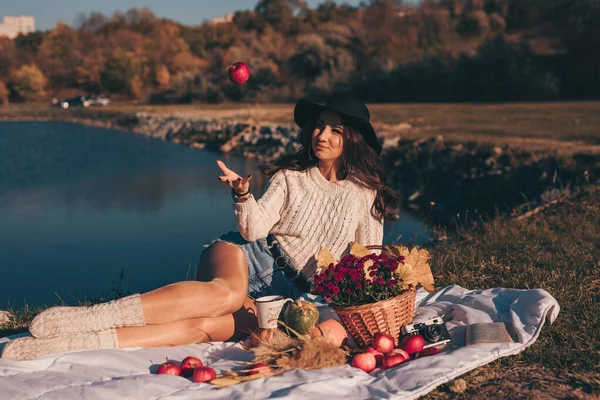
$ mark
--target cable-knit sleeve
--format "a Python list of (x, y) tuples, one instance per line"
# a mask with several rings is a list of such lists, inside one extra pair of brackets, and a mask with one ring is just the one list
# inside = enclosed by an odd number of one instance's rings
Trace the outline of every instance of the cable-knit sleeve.
[(246, 202), (238, 203), (234, 203), (234, 212), (238, 229), (242, 237), (246, 240), (251, 242), (267, 236), (272, 228), (280, 219), (280, 213), (287, 197), (287, 187), (283, 171), (278, 171), (271, 179), (265, 189), (260, 199), (256, 201), (253, 196)]
[(363, 245), (382, 245), (383, 241), (383, 219), (375, 217), (372, 212), (372, 208), (376, 195), (376, 191), (372, 190), (365, 198), (365, 204), (362, 210), (362, 216), (359, 221), (356, 233), (356, 242)]

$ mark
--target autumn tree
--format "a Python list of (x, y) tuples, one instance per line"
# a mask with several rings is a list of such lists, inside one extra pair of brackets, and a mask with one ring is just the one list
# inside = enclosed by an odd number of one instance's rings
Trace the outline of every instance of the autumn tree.
[(11, 72), (18, 64), (17, 54), (16, 50), (12, 41), (6, 37), (0, 37), (0, 78), (7, 78)]
[(0, 105), (5, 105), (9, 103), (9, 97), (10, 95), (8, 90), (4, 82), (2, 81), (0, 81)]
[(21, 65), (34, 63), (37, 57), (38, 51), (46, 35), (43, 31), (36, 31), (26, 34), (20, 34), (13, 40), (15, 48), (18, 52), (18, 60)]
[(59, 22), (55, 27), (44, 39), (38, 50), (37, 63), (45, 74), (55, 86), (63, 88), (75, 87), (77, 83), (77, 74), (76, 72), (82, 61), (82, 52), (79, 45), (79, 41), (77, 32), (63, 22)]
[(306, 2), (302, 0), (259, 0), (255, 8), (255, 12), (264, 19), (265, 22), (270, 25), (276, 30), (282, 32), (288, 31), (289, 26), (293, 24), (296, 11), (297, 13), (307, 8)]
[(14, 72), (11, 81), (11, 87), (16, 96), (19, 100), (26, 101), (38, 100), (45, 95), (45, 91), (47, 80), (43, 73), (34, 65), (25, 65)]
[(81, 63), (76, 70), (77, 81), (77, 86), (90, 93), (98, 93), (102, 91), (102, 74), (106, 66), (106, 59), (101, 49), (93, 49), (86, 54), (85, 54)]
[(156, 70), (155, 75), (155, 79), (158, 86), (160, 90), (167, 90), (170, 86), (170, 82), (171, 78), (170, 74), (168, 70), (164, 65), (160, 65)]

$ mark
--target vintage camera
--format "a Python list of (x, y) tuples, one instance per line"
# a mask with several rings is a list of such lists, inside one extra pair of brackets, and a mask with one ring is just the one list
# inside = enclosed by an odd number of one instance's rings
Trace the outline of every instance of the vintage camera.
[(403, 327), (403, 332), (405, 335), (418, 334), (422, 336), (425, 340), (425, 344), (424, 348), (435, 347), (442, 348), (451, 344), (451, 337), (443, 319), (438, 316), (420, 323), (408, 324)]

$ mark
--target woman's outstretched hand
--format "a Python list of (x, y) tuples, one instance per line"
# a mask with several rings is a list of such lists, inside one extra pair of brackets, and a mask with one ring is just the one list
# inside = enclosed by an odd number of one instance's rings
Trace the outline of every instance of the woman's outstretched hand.
[(225, 183), (235, 191), (236, 193), (241, 194), (248, 192), (250, 184), (251, 174), (243, 178), (235, 172), (231, 170), (221, 161), (217, 160), (218, 167), (220, 168), (223, 175), (219, 176), (219, 180)]

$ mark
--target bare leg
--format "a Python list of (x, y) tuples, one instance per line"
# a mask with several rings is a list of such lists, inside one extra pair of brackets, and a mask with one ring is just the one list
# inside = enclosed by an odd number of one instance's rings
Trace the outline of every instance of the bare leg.
[(238, 246), (222, 242), (216, 242), (205, 251), (198, 267), (198, 278), (204, 282), (192, 281), (177, 282), (142, 295), (141, 299), (146, 324), (165, 324), (177, 321), (196, 318), (216, 317), (231, 314), (240, 309), (247, 296), (248, 286), (248, 267), (246, 258), (244, 253)]
[(172, 284), (142, 295), (137, 294), (109, 302), (87, 307), (53, 307), (39, 314), (30, 324), (29, 331), (37, 338), (47, 338), (55, 336), (85, 332), (97, 332), (113, 328), (165, 324), (186, 319), (215, 317), (232, 314), (241, 308), (247, 296), (248, 286), (248, 266), (244, 252), (238, 246), (222, 242), (216, 242), (204, 252), (199, 265), (199, 281), (185, 281)]
[(256, 310), (252, 299), (247, 298), (242, 308), (232, 314), (211, 318), (195, 318), (158, 325), (148, 325), (144, 327), (133, 327), (117, 328), (117, 334), (119, 348), (134, 347), (159, 347), (180, 345), (213, 341), (220, 341), (239, 340), (257, 327)]

